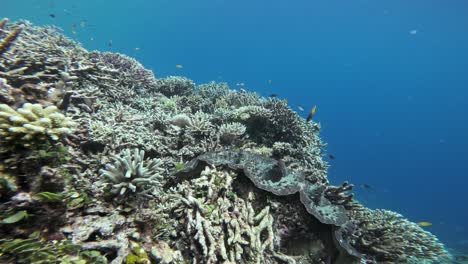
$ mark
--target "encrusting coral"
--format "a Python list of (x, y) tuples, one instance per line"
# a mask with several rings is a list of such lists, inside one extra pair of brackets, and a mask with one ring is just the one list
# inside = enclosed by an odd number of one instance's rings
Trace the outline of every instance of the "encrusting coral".
[(11, 142), (16, 141), (21, 141), (23, 144), (28, 145), (34, 140), (51, 139), (49, 140), (57, 141), (62, 136), (71, 134), (75, 123), (60, 112), (57, 107), (53, 106), (44, 107), (39, 104), (35, 104), (25, 103), (22, 107), (16, 110), (5, 104), (0, 104), (0, 134), (3, 140)]
[(115, 156), (114, 160), (114, 164), (106, 164), (105, 169), (101, 169), (100, 172), (101, 176), (105, 178), (105, 180), (111, 184), (111, 193), (122, 196), (128, 193), (131, 193), (141, 195), (153, 195), (155, 192), (157, 187), (161, 185), (162, 172), (165, 170), (161, 166), (161, 161), (157, 159), (144, 160), (145, 153), (144, 150), (135, 149), (132, 151), (126, 148), (119, 156)]

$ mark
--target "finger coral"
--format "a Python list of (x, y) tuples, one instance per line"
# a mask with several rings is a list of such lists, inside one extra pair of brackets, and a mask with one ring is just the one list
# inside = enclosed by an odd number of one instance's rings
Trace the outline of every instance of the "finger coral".
[(145, 151), (136, 149), (132, 151), (126, 149), (118, 156), (114, 157), (114, 164), (107, 164), (104, 169), (100, 169), (100, 173), (111, 185), (111, 193), (120, 196), (130, 193), (141, 195), (150, 195), (154, 193), (157, 187), (159, 187), (161, 183), (162, 173), (164, 171), (161, 167), (161, 161), (157, 159), (144, 160)]
[(281, 259), (285, 263), (296, 263), (292, 258), (276, 251), (274, 247), (275, 235), (273, 229), (273, 217), (268, 206), (256, 210), (252, 205), (253, 193), (249, 193), (246, 198), (239, 197), (233, 192), (232, 183), (236, 175), (225, 171), (220, 171), (215, 168), (205, 167), (198, 178), (178, 186), (177, 192), (184, 195), (175, 197), (178, 201), (175, 211), (180, 223), (178, 227), (184, 235), (184, 241), (190, 244), (186, 246), (196, 252), (197, 263), (274, 263), (271, 257)]
[(35, 104), (25, 103), (22, 107), (16, 110), (5, 104), (0, 104), (0, 134), (3, 140), (11, 142), (17, 140), (21, 141), (26, 147), (32, 140), (38, 140), (49, 139), (55, 141), (59, 140), (59, 138), (65, 135), (71, 134), (75, 123), (61, 113), (59, 111), (57, 107), (53, 106), (44, 107), (39, 104)]

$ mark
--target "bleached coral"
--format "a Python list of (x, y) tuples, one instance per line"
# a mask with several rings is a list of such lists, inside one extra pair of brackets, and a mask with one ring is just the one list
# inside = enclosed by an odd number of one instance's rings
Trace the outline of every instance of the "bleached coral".
[(0, 134), (5, 141), (19, 141), (28, 146), (32, 140), (41, 140), (46, 138), (55, 141), (59, 140), (60, 137), (71, 134), (75, 123), (60, 112), (57, 107), (53, 106), (44, 107), (39, 104), (35, 104), (25, 103), (22, 107), (16, 110), (5, 104), (0, 104)]
[(126, 148), (120, 155), (114, 157), (114, 164), (106, 164), (105, 169), (101, 169), (100, 173), (111, 186), (111, 193), (117, 195), (123, 195), (130, 193), (141, 195), (153, 195), (161, 185), (162, 173), (164, 170), (161, 166), (161, 160), (155, 159), (145, 160), (144, 158), (145, 152), (142, 150), (134, 149), (133, 152)]

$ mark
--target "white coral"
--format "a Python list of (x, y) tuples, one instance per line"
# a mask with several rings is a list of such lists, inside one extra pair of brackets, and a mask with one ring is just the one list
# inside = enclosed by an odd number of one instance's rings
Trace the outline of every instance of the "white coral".
[(56, 106), (49, 106), (44, 108), (41, 104), (37, 104), (25, 103), (22, 107), (16, 110), (5, 104), (0, 104), (0, 136), (6, 141), (20, 140), (23, 141), (29, 141), (46, 137), (54, 141), (58, 140), (61, 136), (71, 134), (75, 123), (70, 119), (60, 113)]

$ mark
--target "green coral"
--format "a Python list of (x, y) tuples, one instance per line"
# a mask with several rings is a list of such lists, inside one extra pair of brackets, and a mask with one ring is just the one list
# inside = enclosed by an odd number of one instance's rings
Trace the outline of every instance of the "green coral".
[(131, 242), (131, 252), (126, 258), (126, 264), (148, 264), (152, 262), (149, 259), (149, 257), (145, 251), (142, 247), (142, 246), (137, 243), (133, 242)]
[(144, 160), (145, 151), (143, 150), (134, 149), (133, 152), (126, 148), (119, 156), (115, 156), (114, 164), (107, 164), (104, 169), (100, 169), (100, 173), (111, 185), (111, 193), (117, 195), (123, 195), (129, 192), (141, 194), (152, 194), (155, 189), (161, 185), (162, 172), (164, 171), (161, 166), (161, 159), (154, 159)]
[(0, 135), (4, 141), (10, 142), (17, 141), (21, 141), (25, 146), (29, 146), (30, 142), (34, 140), (38, 140), (49, 139), (56, 142), (61, 137), (65, 135), (71, 134), (75, 123), (61, 113), (59, 111), (57, 107), (53, 106), (44, 107), (40, 104), (25, 103), (22, 107), (16, 110), (5, 104), (0, 104)]

